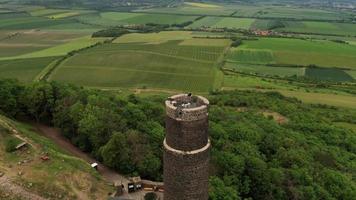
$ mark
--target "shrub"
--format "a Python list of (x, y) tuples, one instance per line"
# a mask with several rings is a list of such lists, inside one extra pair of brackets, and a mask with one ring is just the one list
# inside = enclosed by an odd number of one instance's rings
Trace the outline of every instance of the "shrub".
[(144, 197), (145, 200), (156, 200), (157, 199), (157, 195), (155, 193), (151, 192), (149, 193), (147, 193)]
[(8, 138), (4, 140), (5, 144), (5, 148), (6, 152), (12, 152), (16, 150), (16, 147), (18, 143), (16, 139), (14, 138)]

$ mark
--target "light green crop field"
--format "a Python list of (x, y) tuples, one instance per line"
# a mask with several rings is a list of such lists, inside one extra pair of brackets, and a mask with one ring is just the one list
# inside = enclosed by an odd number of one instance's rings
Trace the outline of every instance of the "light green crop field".
[(24, 82), (31, 82), (41, 71), (43, 69), (51, 62), (56, 58), (54, 57), (45, 57), (43, 58), (19, 59), (13, 60), (0, 61), (0, 78), (14, 78)]
[(269, 7), (262, 9), (253, 16), (263, 18), (263, 17), (278, 18), (285, 18), (302, 19), (323, 20), (341, 20), (350, 16), (337, 12), (322, 10), (317, 9), (297, 8), (292, 8), (284, 7), (280, 6), (282, 7)]
[[(329, 41), (313, 40), (290, 39), (284, 38), (261, 38), (257, 40), (251, 40), (243, 41), (242, 45), (237, 48), (240, 50), (257, 50), (272, 51), (274, 59), (276, 64), (295, 65), (302, 65), (304, 66), (314, 64), (319, 66), (328, 67), (341, 67), (345, 68), (356, 69), (356, 46), (354, 45), (342, 44)], [(258, 60), (260, 58), (253, 58)]]
[(163, 13), (182, 14), (189, 15), (214, 15), (219, 16), (223, 15), (227, 16), (233, 14), (236, 10), (239, 7), (235, 5), (221, 4), (208, 4), (211, 6), (197, 6), (197, 4), (188, 4), (186, 3), (182, 5), (177, 7), (173, 7), (167, 8), (168, 7), (160, 8), (155, 8), (140, 10), (136, 10), (136, 12), (142, 12)]
[(249, 29), (253, 23), (254, 23), (255, 19), (243, 18), (221, 17), (204, 17), (204, 18), (195, 22), (191, 25), (188, 27), (195, 28), (204, 27), (223, 28), (228, 28), (245, 29)]
[[(206, 92), (213, 88), (215, 84), (216, 75), (218, 71), (216, 65), (228, 43), (226, 41), (218, 39), (221, 43), (217, 46), (205, 45), (206, 46), (188, 45), (192, 41), (182, 45), (183, 40), (172, 40), (153, 44), (151, 43), (130, 43), (106, 44), (88, 50), (74, 56), (62, 63), (52, 75), (50, 79), (78, 84), (86, 86), (112, 88), (141, 88), (162, 89), (186, 91), (199, 91)], [(137, 37), (142, 40), (142, 35), (133, 34)]]
[(13, 31), (0, 33), (0, 59), (3, 57), (9, 57), (18, 56), (45, 49), (61, 44), (66, 43), (76, 38), (84, 36), (80, 33), (57, 32), (53, 32), (37, 31), (30, 30), (32, 31)]
[(36, 17), (23, 13), (10, 13), (8, 14), (1, 14), (0, 23), (0, 30), (19, 30), (34, 29), (38, 29), (42, 28), (56, 25), (69, 23), (73, 23), (75, 21), (72, 19), (51, 19), (43, 17)]
[(93, 45), (94, 44), (106, 40), (106, 38), (91, 38), (90, 36), (87, 36), (79, 38), (66, 43), (55, 46), (45, 49), (29, 53), (16, 56), (5, 57), (1, 57), (0, 60), (10, 60), (14, 59), (33, 58), (45, 57), (58, 56), (62, 56), (74, 50), (76, 50)]
[(168, 41), (175, 40), (184, 40), (193, 38), (192, 32), (184, 31), (161, 31), (163, 32), (155, 33), (137, 33), (127, 34), (120, 37), (115, 40), (114, 39), (114, 43), (146, 43), (155, 44), (164, 43)]
[(286, 27), (277, 29), (275, 30), (280, 31), (287, 32), (304, 33), (325, 34), (334, 35), (355, 36), (356, 36), (356, 24), (341, 23), (323, 22), (317, 22), (307, 21), (301, 22), (287, 21), (289, 22), (284, 22), (284, 23)]
[(33, 16), (44, 16), (57, 14), (62, 13), (70, 12), (70, 10), (62, 9), (48, 9), (44, 8), (42, 9), (35, 10), (28, 12)]
[(275, 63), (274, 60), (273, 52), (269, 50), (253, 50), (247, 49), (231, 48), (228, 53), (226, 59), (228, 61), (232, 62), (260, 64), (268, 64)]
[(224, 68), (236, 70), (245, 73), (249, 73), (262, 75), (277, 76), (281, 77), (300, 76), (304, 76), (305, 70), (304, 68), (294, 67), (275, 67), (260, 65), (245, 64), (239, 63), (231, 63), (227, 62), (224, 66)]
[(114, 12), (103, 12), (99, 14), (101, 15), (95, 14), (91, 14), (77, 17), (78, 20), (88, 24), (103, 26), (131, 25), (144, 24), (150, 23), (161, 24), (178, 24), (189, 21), (193, 21), (198, 17), (194, 16), (177, 15), (165, 14), (156, 14), (136, 13)]

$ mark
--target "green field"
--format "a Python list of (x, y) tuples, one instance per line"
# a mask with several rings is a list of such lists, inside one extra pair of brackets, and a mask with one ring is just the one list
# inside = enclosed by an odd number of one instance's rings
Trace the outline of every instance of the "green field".
[(31, 16), (27, 14), (21, 13), (12, 13), (8, 14), (2, 14), (0, 20), (0, 30), (18, 30), (31, 29), (35, 29), (47, 27), (62, 24), (72, 23), (75, 22), (73, 19), (51, 19), (43, 17), (37, 17)]
[(10, 60), (14, 59), (31, 58), (43, 57), (58, 56), (62, 56), (74, 50), (77, 50), (94, 44), (106, 40), (105, 38), (92, 38), (88, 36), (84, 36), (84, 37), (77, 38), (67, 42), (63, 44), (58, 45), (48, 48), (37, 51), (33, 51), (29, 53), (14, 56), (4, 57), (0, 57), (0, 60)]
[(343, 71), (339, 69), (330, 69), (312, 68), (307, 68), (305, 71), (305, 76), (309, 77), (310, 78), (320, 80), (339, 81), (352, 81), (353, 79), (350, 75)]
[(300, 8), (291, 8), (280, 6), (281, 7), (273, 6), (275, 7), (270, 7), (262, 8), (258, 13), (257, 11), (254, 15), (255, 17), (264, 18), (264, 17), (269, 18), (283, 18), (304, 19), (325, 20), (341, 20), (345, 18), (350, 17), (348, 15), (339, 13), (340, 12), (329, 11), (316, 9)]
[(305, 70), (304, 68), (294, 67), (275, 67), (260, 65), (247, 64), (239, 63), (231, 63), (227, 62), (224, 66), (224, 68), (229, 69), (235, 70), (241, 72), (251, 74), (255, 74), (273, 76), (285, 77), (296, 76), (304, 76), (304, 72)]
[(356, 80), (356, 70), (346, 70), (345, 72), (347, 73)]
[(306, 33), (320, 34), (337, 35), (352, 36), (356, 36), (356, 24), (342, 23), (323, 22), (303, 21), (299, 22), (293, 21), (285, 21), (287, 22), (283, 22), (285, 26), (284, 28), (279, 28), (275, 30), (285, 32)]
[(341, 107), (350, 108), (354, 109), (356, 106), (356, 96), (347, 95), (342, 95), (318, 93), (305, 92), (299, 91), (295, 91), (279, 90), (277, 91), (286, 96), (298, 98), (299, 99), (306, 103), (319, 104), (323, 104)]
[(83, 37), (84, 33), (80, 33), (72, 32), (73, 33), (65, 32), (56, 32), (38, 31), (31, 30), (27, 31), (16, 31), (0, 32), (0, 60), (5, 57), (10, 57), (10, 58), (46, 49), (69, 42), (76, 39), (76, 38)]
[(115, 40), (114, 39), (114, 43), (146, 43), (155, 44), (164, 43), (168, 41), (177, 40), (183, 40), (192, 39), (193, 37), (192, 32), (184, 31), (162, 31), (164, 32), (154, 33), (137, 33), (127, 34), (120, 37)]
[[(290, 39), (284, 38), (261, 38), (257, 40), (251, 40), (243, 41), (242, 45), (238, 47), (238, 50), (263, 51), (271, 51), (273, 54), (274, 61), (276, 64), (289, 65), (300, 65), (305, 66), (314, 64), (315, 65), (326, 67), (341, 67), (345, 68), (356, 69), (356, 45), (341, 44), (329, 41), (313, 40)], [(257, 57), (251, 57), (251, 63), (255, 60), (259, 60), (260, 55), (256, 53)]]
[[(142, 88), (165, 89), (192, 91), (207, 91), (213, 88), (215, 83), (215, 76), (217, 72), (216, 63), (222, 55), (225, 48), (228, 43), (226, 40), (213, 40), (216, 46), (211, 44), (202, 46), (200, 41), (196, 43), (189, 39), (188, 41), (180, 40), (168, 40), (165, 37), (166, 42), (152, 43), (141, 43), (133, 42), (132, 37), (137, 37), (138, 40), (145, 40), (144, 35), (135, 34), (127, 36), (125, 38), (132, 38), (125, 43), (119, 39), (120, 43), (106, 44), (86, 51), (76, 55), (65, 61), (49, 79), (74, 83), (82, 85), (95, 87), (128, 88)], [(153, 35), (148, 35), (147, 38), (151, 39)]]
[(189, 21), (193, 21), (198, 17), (192, 16), (164, 14), (129, 13), (121, 12), (103, 12), (99, 14), (91, 14), (77, 17), (78, 20), (84, 23), (107, 27), (107, 26), (128, 25), (134, 25), (151, 23), (158, 24), (178, 24)]
[(47, 65), (55, 59), (55, 57), (47, 57), (43, 58), (20, 59), (12, 60), (0, 61), (0, 78), (12, 78), (17, 79), (23, 82), (31, 82)]
[(199, 20), (195, 22), (191, 25), (188, 27), (195, 28), (203, 27), (222, 28), (228, 28), (245, 29), (249, 29), (253, 23), (254, 23), (255, 19), (243, 18), (221, 17), (203, 17), (205, 18)]
[(131, 13), (109, 12), (103, 12), (105, 13), (101, 13), (101, 17), (105, 20), (107, 19), (110, 20), (117, 21), (118, 24), (145, 24), (149, 23), (162, 24), (178, 24), (189, 21), (193, 21), (193, 20), (198, 17), (192, 16), (177, 15), (161, 14), (151, 14)]
[(226, 60), (232, 62), (259, 64), (265, 64), (274, 63), (274, 57), (272, 51), (266, 50), (251, 50), (247, 49), (231, 48), (227, 55)]

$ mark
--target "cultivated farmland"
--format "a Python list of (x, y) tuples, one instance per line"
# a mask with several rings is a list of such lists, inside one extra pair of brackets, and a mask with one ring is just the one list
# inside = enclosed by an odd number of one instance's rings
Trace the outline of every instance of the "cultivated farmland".
[(83, 23), (106, 27), (107, 26), (130, 25), (135, 25), (151, 23), (158, 24), (180, 24), (189, 21), (193, 21), (198, 17), (194, 16), (173, 15), (169, 14), (153, 14), (133, 13), (111, 12), (104, 12), (99, 14), (91, 14), (77, 17), (78, 20)]
[(67, 42), (66, 43), (54, 46), (44, 49), (36, 51), (31, 51), (33, 52), (18, 55), (14, 56), (2, 57), (0, 57), (0, 60), (7, 60), (23, 58), (27, 58), (46, 57), (57, 56), (61, 56), (65, 55), (70, 52), (76, 50), (93, 45), (93, 44), (104, 41), (106, 39), (100, 38), (93, 38), (86, 36), (78, 38), (77, 38)]
[(203, 27), (222, 28), (228, 28), (245, 29), (249, 29), (253, 23), (254, 23), (255, 19), (241, 18), (221, 17), (206, 17), (204, 18), (199, 20), (195, 22), (191, 25), (188, 27), (195, 28)]
[(30, 82), (51, 62), (56, 58), (54, 57), (46, 57), (44, 58), (19, 59), (13, 60), (0, 61), (0, 78), (14, 78), (24, 82)]
[[(229, 43), (222, 39), (217, 41), (213, 40), (215, 45), (204, 45), (201, 40), (196, 43), (191, 39), (187, 41), (181, 40), (173, 40), (174, 38), (168, 38), (169, 33), (163, 33), (163, 41), (152, 43), (137, 43), (138, 40), (149, 41), (153, 38), (157, 39), (160, 37), (149, 35), (145, 40), (145, 36), (138, 34), (124, 36), (127, 40), (125, 44), (123, 39), (118, 39), (119, 44), (107, 44), (85, 51), (66, 60), (54, 73), (51, 77), (52, 80), (57, 80), (95, 87), (145, 88), (166, 89), (192, 91), (207, 91), (214, 88), (216, 74), (218, 70), (216, 65), (222, 55), (224, 50)], [(209, 40), (204, 43), (209, 43)]]
[[(290, 39), (282, 38), (260, 38), (262, 39), (244, 41), (242, 45), (237, 50), (253, 50), (268, 51), (272, 52), (275, 64), (286, 65), (299, 65), (303, 66), (312, 65), (316, 65), (324, 67), (341, 67), (345, 68), (356, 69), (356, 46), (354, 45), (342, 44), (329, 41), (313, 40)], [(254, 59), (259, 60), (260, 54), (256, 54), (257, 57), (252, 57), (250, 61), (252, 63)]]
[(288, 32), (303, 33), (324, 34), (332, 35), (351, 36), (356, 36), (356, 24), (342, 23), (323, 22), (303, 21), (299, 22), (293, 21), (282, 22), (286, 26), (283, 28), (279, 28), (275, 30), (279, 31)]

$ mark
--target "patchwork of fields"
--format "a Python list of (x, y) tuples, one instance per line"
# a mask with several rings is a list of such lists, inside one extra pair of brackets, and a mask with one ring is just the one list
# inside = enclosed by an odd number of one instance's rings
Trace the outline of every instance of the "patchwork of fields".
[(105, 40), (101, 38), (92, 38), (88, 36), (83, 36), (86, 34), (79, 32), (70, 32), (27, 30), (23, 31), (17, 30), (11, 31), (0, 31), (0, 78), (15, 78), (21, 81), (28, 82), (33, 81), (38, 74), (49, 64), (60, 56), (64, 56), (71, 51), (86, 47)]
[[(330, 41), (314, 40), (291, 39), (283, 38), (259, 38), (261, 39), (244, 41), (242, 45), (232, 51), (248, 50), (251, 51), (269, 51), (273, 53), (274, 63), (284, 65), (299, 65), (303, 66), (312, 65), (316, 65), (324, 67), (340, 67), (352, 69), (356, 69), (356, 45), (342, 44)], [(257, 53), (257, 60), (261, 55), (261, 53)], [(249, 58), (244, 57), (247, 61)], [(241, 61), (238, 58), (237, 61)]]
[(297, 21), (287, 21), (282, 23), (286, 26), (284, 28), (280, 28), (276, 29), (277, 31), (288, 32), (303, 33), (324, 34), (335, 35), (352, 36), (356, 36), (356, 24), (342, 23), (321, 22), (305, 21), (295, 22)]
[[(226, 57), (226, 63), (225, 68), (240, 71), (246, 73), (250, 73), (275, 76), (306, 76), (315, 79), (322, 80), (345, 81), (352, 81), (356, 70), (356, 45), (342, 44), (328, 41), (314, 40), (288, 39), (282, 38), (261, 38), (257, 40), (244, 40), (242, 45), (236, 48), (231, 48)], [(308, 68), (313, 65), (331, 69), (313, 68)]]
[(191, 25), (188, 27), (195, 28), (203, 27), (220, 28), (227, 28), (246, 29), (250, 29), (251, 25), (254, 23), (255, 19), (243, 18), (220, 17), (219, 17), (206, 17), (202, 19), (195, 22)]
[[(80, 53), (63, 62), (50, 78), (52, 80), (56, 80), (74, 83), (87, 86), (98, 87), (146, 88), (165, 89), (192, 91), (207, 91), (214, 88), (215, 81), (218, 70), (216, 65), (224, 50), (229, 43), (227, 40), (208, 39), (195, 41), (192, 37), (186, 39), (176, 40), (175, 33), (163, 32), (162, 41), (154, 40), (161, 37), (154, 35), (150, 35), (146, 36), (142, 34), (130, 34), (118, 39), (116, 43), (103, 45)], [(186, 32), (184, 37), (188, 37)]]
[(83, 23), (106, 27), (110, 26), (125, 25), (140, 25), (149, 23), (160, 24), (179, 24), (190, 21), (194, 21), (198, 16), (175, 15), (169, 14), (157, 14), (135, 13), (113, 12), (103, 12), (99, 14), (91, 14), (77, 17), (78, 20)]

